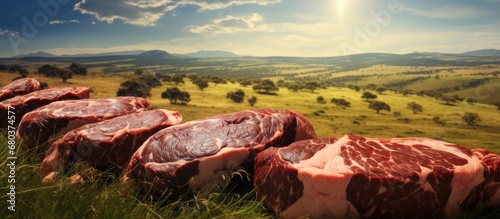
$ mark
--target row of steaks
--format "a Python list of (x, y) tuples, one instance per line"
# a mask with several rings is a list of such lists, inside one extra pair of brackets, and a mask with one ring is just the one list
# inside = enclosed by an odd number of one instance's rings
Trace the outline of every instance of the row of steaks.
[[(189, 122), (182, 123), (182, 117), (178, 112), (161, 109), (153, 110), (148, 100), (136, 97), (119, 97), (103, 99), (89, 99), (89, 87), (65, 87), (40, 90), (35, 79), (20, 79), (0, 89), (0, 113), (1, 119), (7, 118), (8, 107), (14, 107), (19, 123), (16, 133), (27, 149), (47, 151), (40, 169), (45, 182), (51, 182), (74, 171), (76, 166), (82, 163), (93, 168), (89, 172), (111, 170), (119, 172), (124, 171), (123, 183), (133, 182), (144, 191), (158, 197), (167, 195), (176, 196), (192, 191), (203, 191), (213, 186), (223, 186), (234, 171), (244, 170), (252, 174), (258, 199), (263, 199), (266, 206), (284, 218), (310, 217), (315, 218), (451, 218), (461, 216), (463, 211), (488, 211), (500, 207), (500, 156), (483, 149), (470, 150), (458, 145), (425, 138), (403, 138), (379, 139), (348, 135), (338, 138), (317, 139), (311, 123), (301, 114), (288, 110), (260, 109), (217, 115)], [(85, 174), (77, 172), (71, 180), (83, 181)]]

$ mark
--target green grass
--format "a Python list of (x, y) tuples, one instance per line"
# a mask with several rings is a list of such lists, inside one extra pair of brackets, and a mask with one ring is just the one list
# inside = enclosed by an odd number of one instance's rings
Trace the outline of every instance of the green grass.
[[(227, 113), (256, 108), (266, 108), (289, 109), (302, 113), (311, 121), (319, 137), (339, 137), (347, 133), (373, 137), (424, 137), (438, 139), (457, 144), (470, 148), (485, 148), (500, 154), (500, 146), (498, 142), (500, 135), (500, 114), (493, 105), (458, 103), (452, 106), (446, 105), (434, 98), (411, 95), (406, 97), (392, 92), (386, 92), (378, 96), (378, 100), (388, 103), (392, 107), (392, 112), (382, 111), (379, 115), (368, 108), (368, 103), (360, 98), (362, 93), (345, 88), (334, 88), (320, 89), (313, 92), (292, 92), (285, 88), (281, 88), (277, 95), (266, 95), (257, 93), (250, 87), (243, 87), (238, 84), (220, 84), (215, 86), (210, 82), (210, 87), (201, 91), (186, 79), (186, 83), (178, 85), (181, 90), (190, 92), (192, 101), (187, 105), (171, 105), (168, 100), (160, 98), (161, 92), (174, 84), (165, 83), (160, 87), (152, 90), (150, 100), (154, 107), (178, 111), (184, 116), (184, 122), (218, 114)], [(261, 202), (255, 198), (252, 192), (246, 195), (239, 195), (228, 192), (215, 193), (204, 199), (189, 196), (182, 199), (154, 201), (135, 193), (124, 194), (118, 178), (110, 181), (98, 181), (81, 185), (70, 185), (66, 179), (52, 186), (40, 184), (39, 167), (43, 154), (34, 154), (29, 151), (18, 150), (16, 164), (16, 214), (12, 213), (2, 206), (0, 214), (9, 218), (170, 218), (264, 218), (276, 216), (265, 210)], [(90, 98), (112, 97), (116, 95), (119, 84), (127, 79), (127, 75), (104, 75), (93, 71), (89, 77), (76, 76), (64, 84), (60, 79), (47, 78), (36, 75), (30, 75), (53, 86), (90, 86), (93, 91)], [(227, 92), (242, 89), (247, 97), (255, 96), (259, 99), (255, 107), (250, 107), (248, 103), (234, 103), (225, 97)], [(477, 112), (482, 120), (477, 126), (468, 126), (460, 119), (464, 112)], [(1, 191), (6, 191), (8, 185), (7, 159), (1, 163), (0, 181)], [(396, 72), (400, 70), (411, 71), (410, 67), (404, 68), (379, 66), (372, 69), (361, 69), (381, 74), (385, 71)], [(343, 98), (351, 102), (352, 108), (343, 108), (335, 106), (329, 100), (333, 98)], [(425, 110), (421, 113), (414, 114), (406, 108), (406, 104), (412, 101), (421, 104)], [(6, 133), (0, 133), (1, 158), (7, 157), (6, 140)], [(18, 75), (4, 73), (0, 73), (1, 82), (9, 81)], [(358, 84), (385, 82), (385, 78), (371, 78), (370, 81), (363, 81)], [(431, 121), (434, 116), (439, 116), (447, 122), (444, 126)], [(316, 103), (316, 97), (321, 95), (327, 100), (326, 104)], [(402, 117), (394, 117), (393, 111), (401, 111)], [(442, 78), (439, 82), (448, 83), (447, 78)], [(7, 196), (3, 192), (1, 197), (4, 201)]]

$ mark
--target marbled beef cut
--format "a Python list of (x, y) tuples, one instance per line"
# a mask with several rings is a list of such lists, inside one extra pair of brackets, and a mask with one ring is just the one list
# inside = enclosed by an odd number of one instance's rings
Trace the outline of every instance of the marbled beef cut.
[(109, 170), (113, 169), (120, 170), (125, 168), (132, 155), (144, 142), (149, 137), (162, 129), (182, 123), (182, 117), (179, 112), (160, 109), (158, 110), (152, 110), (129, 114), (100, 122), (85, 125), (69, 132), (60, 139), (53, 143), (47, 152), (44, 160), (41, 165), (42, 175), (46, 177), (44, 181), (53, 181), (57, 172), (67, 173), (78, 164), (86, 164), (101, 171)]
[(28, 94), (17, 96), (0, 102), (0, 125), (4, 126), (7, 122), (7, 116), (9, 108), (14, 112), (16, 117), (15, 122), (13, 125), (16, 126), (25, 114), (38, 108), (60, 100), (81, 99), (85, 99), (89, 97), (90, 89), (87, 87), (57, 87), (43, 90), (35, 91)]
[(0, 102), (4, 100), (9, 99), (16, 96), (31, 93), (31, 92), (40, 90), (41, 87), (39, 81), (33, 78), (22, 78), (13, 81), (10, 83), (0, 88)]
[(333, 138), (299, 141), (285, 148), (270, 148), (257, 155), (255, 159), (255, 176), (254, 181), (258, 198), (265, 198), (264, 204), (284, 218), (299, 218), (303, 217), (320, 218), (463, 218), (462, 209), (467, 209), (470, 213), (479, 207), (493, 209), (500, 207), (500, 183), (499, 156), (486, 150), (470, 150), (458, 145), (436, 140), (423, 138), (404, 138), (378, 139), (347, 135), (338, 139)]
[(44, 147), (46, 143), (51, 144), (56, 136), (61, 136), (74, 129), (87, 124), (98, 122), (128, 114), (152, 109), (150, 102), (144, 98), (136, 97), (116, 97), (114, 98), (76, 100), (57, 101), (39, 108), (24, 115), (19, 124), (17, 135), (28, 148), (33, 148), (40, 145)]
[(179, 195), (191, 190), (202, 191), (216, 184), (223, 185), (230, 174), (247, 166), (249, 172), (253, 172), (253, 159), (256, 154), (271, 146), (286, 146), (297, 140), (316, 138), (314, 130), (308, 120), (301, 114), (286, 110), (247, 110), (234, 113), (218, 115), (166, 128), (152, 136), (139, 148), (133, 156), (128, 166), (124, 181), (135, 180), (142, 182), (144, 191), (151, 192), (157, 197), (163, 194)]

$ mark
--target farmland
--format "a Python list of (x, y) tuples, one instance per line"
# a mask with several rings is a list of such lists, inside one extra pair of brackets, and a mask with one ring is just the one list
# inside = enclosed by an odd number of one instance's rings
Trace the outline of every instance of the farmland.
[[(91, 98), (114, 97), (121, 83), (134, 76), (134, 70), (141, 69), (148, 75), (183, 75), (184, 83), (177, 84), (167, 81), (152, 89), (148, 98), (155, 108), (179, 111), (186, 122), (213, 115), (257, 108), (273, 108), (294, 110), (303, 114), (311, 121), (319, 137), (339, 137), (345, 134), (352, 134), (370, 137), (426, 137), (459, 144), (469, 148), (485, 148), (500, 154), (498, 141), (500, 130), (500, 113), (494, 103), (500, 103), (500, 65), (495, 57), (483, 62), (469, 60), (473, 64), (459, 65), (455, 60), (412, 65), (395, 60), (358, 62), (347, 65), (347, 61), (322, 58), (291, 58), (275, 57), (265, 58), (244, 57), (240, 58), (222, 58), (161, 61), (156, 64), (152, 61), (133, 63), (130, 58), (124, 58), (119, 61), (76, 60), (89, 67), (87, 76), (75, 75), (65, 83), (59, 78), (49, 78), (34, 72), (48, 60), (2, 60), (3, 64), (19, 64), (29, 71), (29, 75), (51, 86), (88, 86), (92, 88)], [(18, 208), (23, 210), (19, 217), (28, 217), (27, 212), (37, 212), (40, 218), (63, 217), (107, 217), (118, 218), (122, 217), (169, 218), (187, 216), (202, 218), (221, 217), (225, 218), (272, 217), (254, 197), (240, 197), (234, 194), (218, 193), (208, 199), (185, 199), (163, 204), (134, 196), (120, 196), (120, 186), (117, 179), (79, 187), (63, 182), (50, 186), (39, 184), (40, 178), (37, 174), (41, 157), (19, 148), (17, 152), (18, 160), (17, 185), (18, 191)], [(253, 90), (251, 86), (241, 86), (238, 81), (244, 80), (270, 79), (275, 82), (282, 81), (279, 91), (268, 94)], [(191, 101), (186, 105), (172, 104), (166, 99), (161, 98), (161, 93), (171, 86), (190, 93)], [(209, 75), (224, 78), (227, 83), (209, 83), (209, 87), (201, 90), (189, 79), (189, 75)], [(365, 90), (377, 94), (376, 101), (382, 101), (390, 105), (391, 110), (378, 113), (368, 107), (370, 103), (361, 97)], [(463, 99), (474, 98), (478, 102), (470, 103), (463, 101), (448, 103), (439, 98), (419, 93), (419, 91), (438, 91), (447, 96), (457, 95)], [(292, 91), (285, 85), (316, 80), (321, 86), (313, 90)], [(226, 93), (242, 90), (245, 94), (245, 102), (236, 103), (226, 98)], [(473, 126), (468, 125), (461, 117), (468, 112), (478, 114), (481, 121)], [(20, 75), (3, 71), (0, 76), (2, 86)], [(350, 102), (350, 107), (340, 107), (329, 101), (333, 98), (341, 98)], [(414, 113), (406, 107), (409, 102), (415, 102), (422, 106), (423, 112)], [(7, 164), (2, 162), (1, 187), (7, 186)], [(50, 60), (52, 64), (62, 67), (69, 65), (68, 61)], [(251, 107), (246, 101), (251, 96), (257, 97), (257, 103)], [(383, 87), (388, 89), (378, 94), (376, 87)], [(318, 95), (327, 100), (322, 103), (317, 102)], [(353, 62), (364, 57), (351, 57), (349, 62)], [(7, 157), (7, 148), (1, 151), (2, 157)], [(2, 133), (2, 145), (7, 141)], [(436, 122), (435, 117), (439, 117), (440, 123)], [(411, 93), (402, 93), (409, 89)], [(2, 216), (6, 209), (2, 208)]]

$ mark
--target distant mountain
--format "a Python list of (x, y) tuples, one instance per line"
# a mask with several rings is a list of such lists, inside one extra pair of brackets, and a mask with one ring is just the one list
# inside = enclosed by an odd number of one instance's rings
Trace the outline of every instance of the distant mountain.
[(229, 58), (240, 57), (240, 56), (236, 54), (231, 52), (218, 50), (210, 51), (205, 50), (201, 50), (197, 52), (184, 54), (184, 56), (190, 57), (193, 58)]
[(471, 51), (467, 52), (461, 53), (462, 55), (475, 56), (500, 56), (500, 50), (492, 49), (484, 49), (482, 50)]
[(27, 54), (17, 55), (19, 56), (15, 56), (12, 58), (16, 58), (33, 57), (44, 57), (46, 58), (57, 57), (56, 55), (40, 51), (36, 52)]
[(170, 53), (160, 50), (151, 50), (149, 51), (148, 51), (141, 53), (137, 55), (137, 58), (146, 59), (157, 59), (172, 58), (172, 56)]
[(92, 53), (80, 54), (69, 55), (67, 54), (59, 56), (61, 57), (93, 57), (110, 56), (129, 55), (138, 55), (142, 53), (146, 52), (146, 50), (133, 50), (131, 51), (112, 52), (105, 53), (91, 54)]

